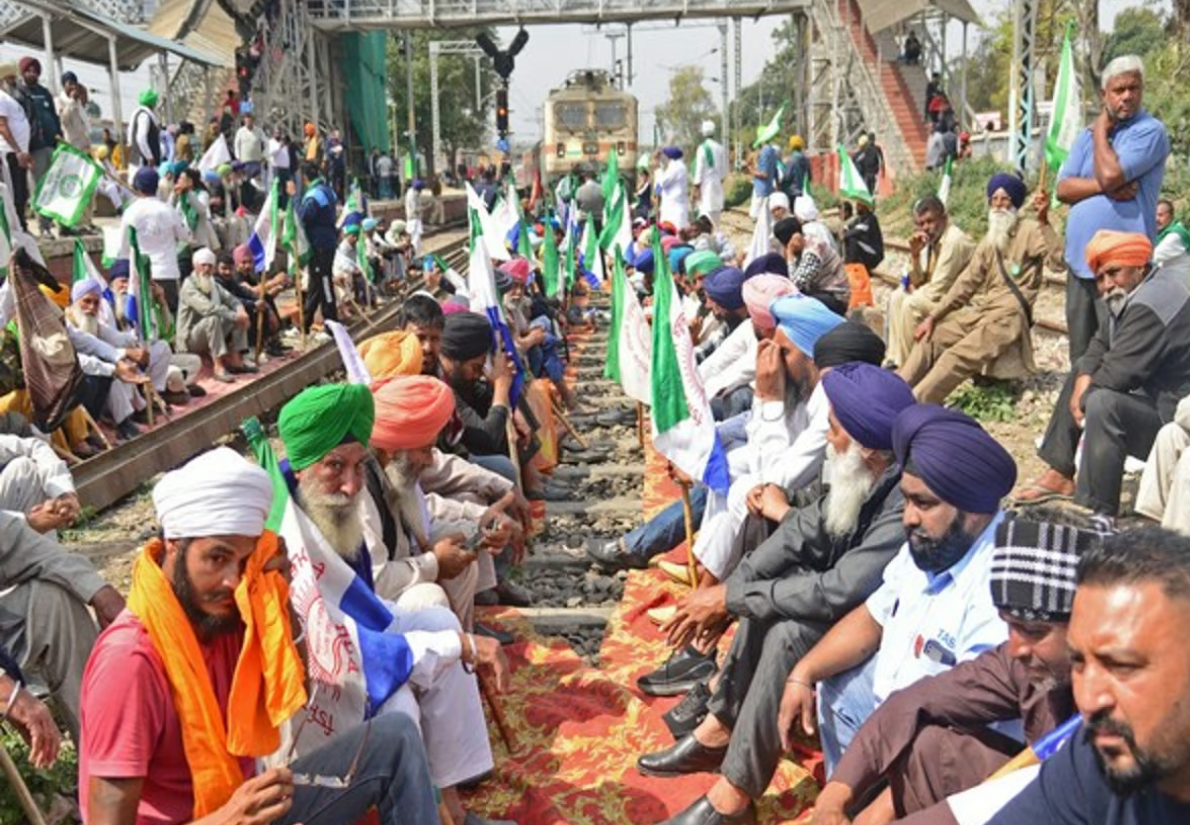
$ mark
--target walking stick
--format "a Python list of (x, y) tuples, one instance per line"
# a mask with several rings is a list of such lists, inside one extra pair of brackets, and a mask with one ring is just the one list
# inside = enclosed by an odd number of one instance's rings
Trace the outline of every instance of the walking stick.
[(256, 328), (257, 339), (255, 349), (255, 361), (259, 369), (261, 355), (263, 347), (264, 325), (265, 314), (267, 313), (267, 305), (265, 302), (265, 282), (263, 273), (261, 273), (259, 286), (260, 296), (256, 309)]
[(523, 490), (522, 476), (517, 445), (516, 443), (517, 435), (515, 424), (513, 420), (514, 410), (510, 408), (508, 417), (506, 421), (506, 439), (508, 443), (508, 453), (515, 470), (517, 487)]
[(499, 704), (495, 691), (486, 674), (477, 672), (476, 674), (482, 694), (492, 713), (492, 717), (501, 739), (510, 755), (514, 754), (516, 746), (502, 709)]
[(35, 800), (21, 776), (15, 763), (5, 747), (0, 743), (0, 766), (10, 785), (15, 791), (18, 801), (32, 825), (47, 825), (46, 820), (37, 805)]
[(590, 448), (587, 443), (569, 420), (564, 411), (562, 404), (555, 396), (551, 395), (551, 403), (554, 413), (561, 421), (568, 434), (576, 441), (582, 450), (586, 451)]
[(373, 320), (369, 318), (353, 295), (348, 295), (348, 302), (352, 307), (362, 318), (374, 332), (378, 329), (377, 325)]
[[(306, 333), (304, 319), (304, 300), (301, 285), (301, 278), (302, 274), (300, 265), (294, 267), (294, 285), (295, 297), (297, 302), (299, 335), (300, 345), (304, 351), (306, 343)], [(294, 260), (296, 264), (296, 256)]]
[(692, 588), (697, 588), (698, 583), (697, 566), (696, 558), (693, 550), (694, 540), (693, 515), (690, 494), (690, 482), (680, 481), (687, 546), (687, 570), (690, 583)]
[(637, 424), (638, 438), (642, 451), (645, 447), (645, 423), (644, 403), (637, 401)]

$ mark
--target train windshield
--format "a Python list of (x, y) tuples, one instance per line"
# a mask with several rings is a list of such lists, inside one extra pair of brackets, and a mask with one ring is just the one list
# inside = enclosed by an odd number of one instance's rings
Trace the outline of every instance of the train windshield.
[(586, 104), (582, 102), (558, 102), (555, 106), (556, 123), (559, 128), (570, 129), (583, 129), (586, 125)]
[(626, 106), (619, 102), (607, 102), (605, 103), (597, 103), (595, 108), (596, 122), (597, 127), (603, 129), (620, 129), (626, 127)]

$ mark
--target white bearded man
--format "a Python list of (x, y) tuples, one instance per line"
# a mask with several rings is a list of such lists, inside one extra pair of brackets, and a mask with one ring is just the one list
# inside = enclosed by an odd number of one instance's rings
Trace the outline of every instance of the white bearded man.
[[(508, 664), (497, 642), (462, 632), (457, 618), (448, 610), (434, 605), (410, 611), (391, 603), (383, 603), (393, 617), (384, 635), (402, 635), (408, 647), (408, 680), (378, 707), (377, 714), (404, 712), (419, 722), (433, 777), (455, 822), (477, 825), (482, 820), (464, 811), (455, 786), (490, 772), (494, 766), (476, 680), (469, 665), (489, 670), (499, 690), (508, 684)], [(365, 463), (376, 417), (372, 392), (364, 385), (333, 384), (307, 388), (283, 407), (277, 424), (287, 452), (286, 478), (303, 512), (323, 539), (356, 576), (355, 582), (375, 592), (371, 556), (365, 544), (361, 506), (365, 481)], [(285, 535), (292, 554), (306, 539)], [(362, 664), (368, 670), (367, 646), (361, 645)], [(341, 736), (341, 726), (330, 735)]]

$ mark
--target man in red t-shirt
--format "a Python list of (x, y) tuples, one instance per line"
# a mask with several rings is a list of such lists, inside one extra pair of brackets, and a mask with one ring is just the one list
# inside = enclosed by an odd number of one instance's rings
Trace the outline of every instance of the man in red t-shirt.
[[(254, 759), (229, 756), (230, 729), (246, 730), (245, 720), (228, 716), (235, 674), (253, 652), (244, 646), (244, 624), (235, 596), (259, 543), (273, 498), (269, 475), (228, 448), (219, 448), (166, 475), (152, 493), (164, 539), (148, 545), (134, 567), (131, 605), (98, 639), (83, 678), (79, 758), (81, 811), (87, 825), (177, 825), (194, 822), (246, 825), (301, 822), (307, 825), (329, 825), (354, 821), (374, 806), (383, 825), (439, 822), (426, 757), (416, 726), (407, 716), (391, 713), (338, 736), (333, 743), (292, 763), (257, 774)], [(211, 720), (196, 712), (195, 686), (206, 678), (222, 719)], [(205, 777), (227, 775), (238, 767), (244, 781), (219, 792)], [(263, 571), (280, 569), (286, 564), (283, 550), (265, 564)], [(202, 663), (185, 659), (177, 650), (198, 650)], [(267, 689), (268, 660), (277, 651), (261, 651)], [(183, 628), (165, 626), (172, 609)], [(162, 644), (162, 638), (181, 638), (177, 648)], [(154, 601), (138, 601), (137, 593), (150, 596)], [(196, 786), (196, 771), (205, 779)]]

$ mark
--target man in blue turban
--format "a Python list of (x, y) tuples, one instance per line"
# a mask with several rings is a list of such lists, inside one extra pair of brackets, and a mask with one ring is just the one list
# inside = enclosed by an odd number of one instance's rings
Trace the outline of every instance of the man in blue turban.
[(1041, 285), (1047, 257), (1053, 267), (1061, 264), (1061, 241), (1048, 224), (1048, 201), (1043, 192), (1032, 200), (1037, 220), (1020, 217), (1027, 189), (1017, 176), (999, 172), (988, 181), (988, 230), (968, 264), (941, 300), (912, 332), (915, 343), (900, 372), (921, 402), (942, 403), (964, 380), (983, 373), (1003, 378), (1017, 378), (1034, 370), (1031, 330), (1034, 303)]
[(904, 540), (901, 470), (892, 453), (894, 423), (899, 413), (915, 405), (910, 388), (894, 374), (868, 363), (845, 363), (825, 374), (822, 383), (833, 419), (827, 437), (831, 488), (806, 506), (792, 510), (779, 490), (779, 510), (763, 514), (780, 522), (773, 534), (748, 554), (722, 584), (701, 589), (681, 600), (669, 636), (675, 644), (715, 633), (734, 617), (740, 620), (719, 676), (698, 684), (665, 719), (678, 741), (673, 747), (639, 758), (639, 771), (663, 777), (716, 769), (721, 775), (711, 790), (665, 824), (755, 822), (753, 802), (765, 792), (783, 752), (781, 732), (774, 725), (786, 676), (835, 621), (877, 590), (883, 568), (895, 557)]
[(907, 542), (883, 571), (883, 583), (873, 594), (843, 617), (788, 673), (777, 726), (787, 745), (796, 726), (820, 735), (830, 777), (858, 728), (891, 693), (971, 659), (1007, 640), (1007, 629), (992, 600), (989, 582), (997, 527), (1003, 518), (999, 503), (1016, 481), (1016, 466), (1010, 455), (969, 416), (934, 405), (913, 405), (899, 412), (891, 431), (892, 448), (903, 475), (899, 485), (905, 501), (902, 519)]

